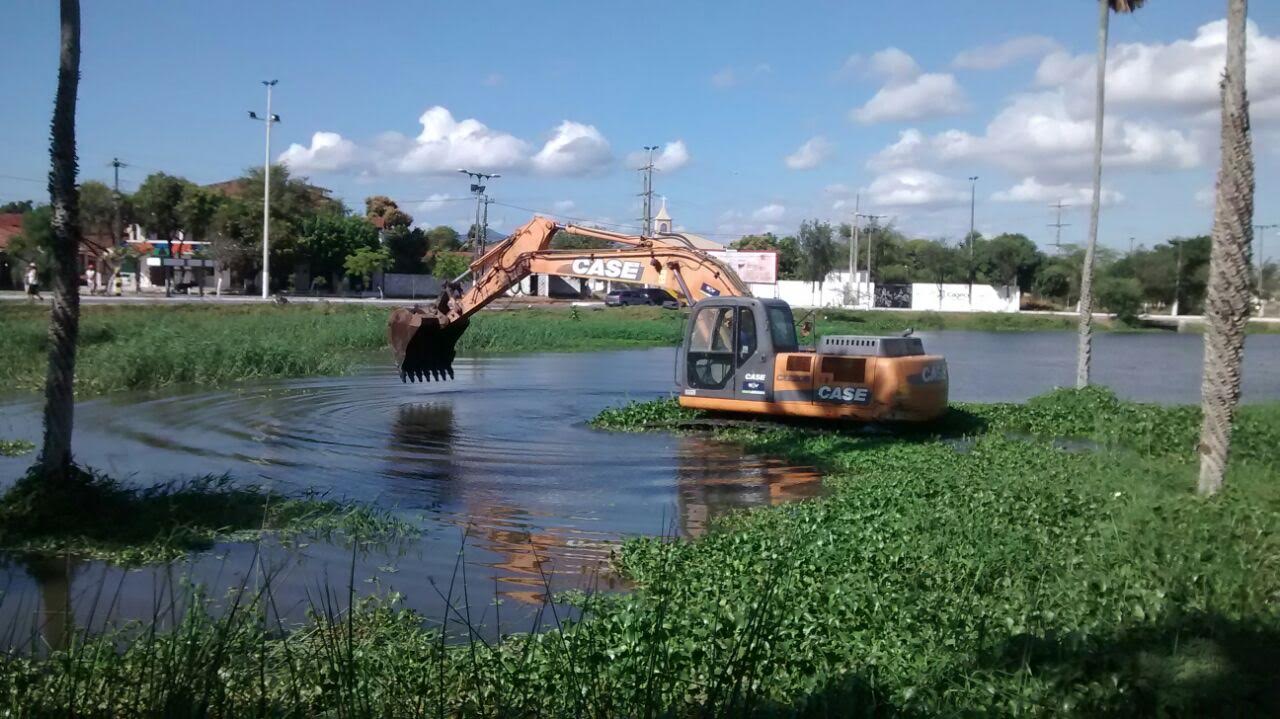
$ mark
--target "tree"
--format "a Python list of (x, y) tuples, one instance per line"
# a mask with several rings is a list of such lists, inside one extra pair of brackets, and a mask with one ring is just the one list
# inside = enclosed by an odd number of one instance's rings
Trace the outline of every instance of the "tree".
[(818, 284), (820, 292), (826, 277), (835, 267), (839, 258), (837, 248), (833, 238), (832, 226), (828, 223), (813, 220), (802, 222), (799, 233), (800, 263), (801, 274), (806, 281)]
[(86, 181), (79, 186), (79, 197), (82, 232), (87, 236), (97, 238), (113, 236), (115, 206), (114, 194), (110, 187), (98, 181)]
[(78, 0), (60, 0), (60, 55), (55, 103), (51, 126), (49, 190), (52, 208), (52, 303), (48, 336), (49, 350), (45, 389), (44, 428), (42, 447), (37, 463), (38, 472), (47, 482), (64, 487), (73, 475), (72, 445), (75, 367), (79, 320), (79, 291), (77, 255), (81, 240), (78, 194), (76, 179), (78, 168), (75, 127), (77, 94), (80, 71), (80, 10)]
[(974, 247), (976, 270), (986, 282), (1010, 286), (1016, 286), (1025, 291), (1031, 289), (1036, 274), (1045, 257), (1034, 244), (1023, 234), (1003, 233), (990, 239), (977, 239)]
[(362, 249), (378, 249), (378, 230), (364, 218), (357, 216), (318, 215), (302, 220), (298, 230), (298, 245), (301, 256), (305, 259), (313, 276), (322, 277), (336, 284), (334, 276), (344, 272), (346, 259)]
[(447, 253), (441, 255), (436, 259), (432, 274), (442, 281), (451, 281), (460, 276), (467, 271), (470, 265), (470, 261), (466, 255), (455, 253)]
[(23, 271), (27, 263), (35, 263), (42, 276), (53, 270), (52, 249), (54, 242), (52, 222), (53, 218), (53, 208), (48, 205), (41, 205), (23, 215), (22, 220), (22, 231), (10, 241), (8, 249), (9, 254), (21, 261)]
[(1092, 284), (1100, 207), (1105, 95), (1105, 83), (1109, 18), (1111, 12), (1124, 13), (1133, 12), (1142, 6), (1146, 0), (1098, 0), (1100, 13), (1098, 36), (1098, 51), (1096, 73), (1096, 84), (1092, 195), (1089, 231), (1080, 284), (1080, 308), (1079, 313), (1076, 386), (1082, 388), (1089, 384), (1092, 336)]
[(1199, 447), (1200, 455), (1199, 494), (1212, 496), (1222, 489), (1227, 466), (1234, 420), (1240, 397), (1241, 368), (1249, 306), (1249, 254), (1252, 240), (1254, 199), (1254, 164), (1251, 143), (1245, 73), (1247, 0), (1227, 0), (1227, 63), (1221, 83), (1221, 159), (1217, 182), (1207, 300), (1202, 387), (1202, 423)]
[(428, 245), (428, 249), (433, 252), (453, 251), (461, 248), (460, 234), (453, 228), (446, 225), (439, 225), (426, 232)]
[(1065, 304), (1069, 304), (1069, 298), (1072, 291), (1072, 281), (1078, 275), (1062, 263), (1054, 262), (1041, 269), (1034, 282), (1034, 290), (1038, 295), (1048, 298), (1059, 299)]
[(24, 214), (30, 212), (34, 209), (34, 204), (32, 200), (22, 200), (20, 201), (12, 201), (0, 204), (0, 214)]
[(1135, 325), (1141, 310), (1143, 297), (1141, 287), (1136, 279), (1113, 276), (1105, 276), (1099, 278), (1097, 285), (1097, 300), (1105, 310), (1115, 314), (1120, 321), (1126, 324)]
[[(134, 201), (140, 223), (147, 231), (155, 234), (158, 240), (167, 244), (169, 258), (174, 257), (173, 246), (177, 234), (183, 226), (183, 220), (180, 208), (184, 196), (190, 185), (186, 180), (160, 172), (148, 176), (135, 194)], [(170, 296), (171, 290), (172, 267), (166, 265), (165, 270), (166, 296)]]
[(384, 229), (382, 235), (383, 244), (392, 260), (392, 271), (400, 273), (420, 273), (425, 270), (424, 259), (427, 252), (427, 236), (421, 229), (411, 228), (406, 224), (395, 224)]
[(382, 230), (397, 226), (408, 226), (412, 224), (413, 218), (399, 208), (396, 202), (390, 198), (380, 195), (366, 197), (366, 218)]
[(238, 198), (229, 198), (222, 202), (215, 214), (212, 223), (211, 254), (219, 265), (229, 270), (233, 276), (241, 279), (246, 285), (260, 263), (260, 251), (261, 215), (260, 204), (257, 211), (247, 202)]
[(361, 248), (345, 259), (344, 268), (350, 274), (361, 278), (366, 288), (371, 283), (371, 279), (374, 274), (387, 268), (391, 264), (391, 259), (385, 248)]

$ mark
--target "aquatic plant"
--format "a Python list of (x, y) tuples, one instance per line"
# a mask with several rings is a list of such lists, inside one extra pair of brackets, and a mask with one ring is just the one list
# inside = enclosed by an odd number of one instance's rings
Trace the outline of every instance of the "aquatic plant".
[(300, 536), (332, 537), (340, 534), (368, 541), (382, 541), (415, 535), (416, 529), (383, 510), (314, 493), (292, 498), (263, 487), (233, 483), (228, 476), (210, 476), (139, 488), (128, 487), (100, 473), (78, 470), (68, 482), (55, 484), (29, 473), (0, 496), (0, 551), (11, 555), (70, 556), (129, 564), (164, 562), (210, 546), (216, 541), (250, 541), (268, 533), (285, 540)]
[(28, 453), (34, 450), (34, 444), (26, 440), (0, 440), (0, 456), (11, 457), (17, 457)]
[[(423, 618), (396, 605), (395, 597), (354, 603), (354, 584), (313, 594), (311, 619), (297, 628), (275, 620), (269, 591), (240, 591), (235, 612), (191, 613), (175, 628), (147, 627), (72, 644), (46, 658), (10, 654), (0, 659), (0, 698), (14, 715), (403, 716), (706, 716), (1275, 715), (1280, 709), (1280, 617), (1274, 598), (1280, 595), (1280, 496), (1274, 459), (1260, 448), (1280, 431), (1279, 406), (1250, 407), (1241, 420), (1253, 428), (1224, 494), (1208, 502), (1194, 497), (1194, 447), (1159, 444), (1193, 418), (1184, 410), (1132, 405), (1095, 393), (1056, 393), (1023, 407), (970, 405), (942, 430), (901, 435), (783, 426), (721, 431), (750, 451), (784, 456), (826, 468), (829, 494), (813, 500), (730, 514), (696, 542), (665, 537), (630, 540), (617, 559), (637, 588), (627, 595), (582, 590), (573, 596), (583, 618), (568, 622), (552, 603), (543, 608), (556, 628), (533, 636), (504, 625), (502, 642), (486, 641), (473, 629), (478, 605), (441, 586), (450, 608), (443, 617)], [(1091, 444), (1064, 446), (1061, 436), (1093, 437)], [(1131, 434), (1111, 432), (1123, 422), (1137, 425)]]

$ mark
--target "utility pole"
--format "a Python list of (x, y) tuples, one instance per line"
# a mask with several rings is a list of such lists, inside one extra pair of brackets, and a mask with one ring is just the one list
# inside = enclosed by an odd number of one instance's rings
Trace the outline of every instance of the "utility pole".
[(261, 297), (266, 300), (269, 296), (269, 250), (270, 208), (270, 178), (271, 156), (270, 147), (271, 129), (273, 124), (280, 122), (280, 117), (271, 112), (272, 90), (279, 80), (274, 79), (261, 81), (267, 90), (267, 98), (266, 113), (265, 117), (260, 117), (253, 111), (249, 111), (249, 118), (263, 121), (266, 127), (265, 136), (264, 185), (263, 232), (262, 277), (262, 288)]
[(1130, 235), (1129, 240), (1129, 251), (1128, 253), (1131, 258), (1134, 253), (1135, 249), (1135, 237)]
[(849, 259), (849, 283), (851, 286), (856, 284), (856, 289), (854, 293), (853, 303), (855, 307), (860, 303), (861, 283), (856, 274), (856, 261), (858, 248), (859, 234), (859, 225), (860, 193), (855, 194), (855, 211), (853, 217), (853, 224), (851, 236)]
[(1054, 244), (1056, 252), (1061, 253), (1061, 228), (1071, 224), (1061, 222), (1062, 216), (1062, 210), (1071, 205), (1065, 204), (1060, 200), (1055, 204), (1049, 206), (1056, 209), (1057, 213), (1056, 218), (1056, 222), (1047, 226), (1055, 228), (1055, 239)]
[[(113, 221), (112, 225), (113, 235), (113, 246), (117, 248), (124, 246), (121, 205), (121, 196), (119, 186), (119, 171), (121, 167), (128, 167), (127, 163), (122, 162), (118, 157), (114, 157), (111, 163), (113, 170)], [(142, 258), (136, 258), (135, 292), (140, 294), (141, 278), (143, 263)], [(113, 282), (118, 280), (122, 284), (122, 279), (119, 279), (119, 265), (112, 279)], [(110, 294), (112, 289), (109, 287), (105, 290)], [(116, 258), (123, 264), (122, 259)]]
[[(868, 303), (868, 308), (874, 307), (874, 301), (872, 281), (872, 252), (874, 235), (869, 232), (867, 240), (866, 262)], [(859, 213), (855, 216), (869, 221), (869, 231), (872, 225), (886, 215), (880, 215)]]
[(473, 251), (475, 259), (479, 259), (484, 254), (487, 237), (487, 204), (492, 201), (487, 197), (485, 181), (500, 178), (501, 174), (491, 174), (472, 171), (460, 167), (458, 172), (469, 176), (471, 180), (470, 190), (477, 198), (475, 218), (474, 224)]
[(1175, 245), (1177, 251), (1175, 269), (1175, 289), (1171, 314), (1175, 316), (1179, 315), (1179, 303), (1181, 291), (1182, 267), (1182, 257), (1183, 241), (1179, 240), (1174, 240), (1170, 243)]
[(970, 227), (968, 237), (969, 251), (968, 284), (969, 305), (972, 307), (973, 299), (973, 286), (975, 271), (974, 256), (975, 232), (976, 182), (979, 176), (970, 176), (968, 179), (971, 185), (971, 206)]
[(640, 194), (643, 199), (642, 236), (652, 236), (652, 197), (653, 193), (652, 174), (654, 169), (653, 154), (658, 146), (643, 146), (646, 153), (646, 164), (637, 170), (643, 173), (643, 190)]

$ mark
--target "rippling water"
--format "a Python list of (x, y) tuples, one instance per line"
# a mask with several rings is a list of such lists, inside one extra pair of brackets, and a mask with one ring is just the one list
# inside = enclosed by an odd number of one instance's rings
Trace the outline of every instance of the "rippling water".
[[(617, 579), (602, 570), (621, 537), (645, 534), (699, 535), (711, 518), (728, 510), (813, 496), (820, 491), (820, 478), (812, 468), (787, 466), (705, 438), (599, 432), (584, 424), (603, 407), (667, 394), (671, 391), (674, 349), (460, 359), (455, 382), (402, 386), (383, 358), (354, 376), (249, 383), (218, 390), (195, 389), (94, 399), (76, 405), (76, 454), (79, 462), (139, 483), (219, 472), (289, 491), (313, 488), (386, 506), (423, 526), (425, 537), (407, 546), (353, 557), (346, 549), (321, 543), (299, 548), (226, 545), (174, 566), (125, 571), (96, 564), (14, 564), (0, 578), (0, 631), (24, 641), (42, 606), (64, 606), (69, 595), (77, 626), (100, 625), (107, 616), (148, 618), (179, 581), (192, 579), (219, 592), (270, 572), (278, 610), (295, 619), (325, 585), (344, 587), (352, 577), (360, 592), (399, 591), (428, 617), (443, 617), (446, 603), (468, 603), (487, 634), (496, 633), (500, 598), (502, 630), (532, 628), (549, 589), (618, 589)], [(927, 349), (948, 355), (953, 400), (1016, 401), (1074, 381), (1073, 333), (923, 333)], [(1192, 403), (1198, 398), (1201, 337), (1171, 334), (1099, 335), (1095, 341), (1095, 379), (1131, 399)], [(1245, 401), (1280, 399), (1280, 335), (1251, 335), (1245, 357)], [(34, 396), (3, 404), (0, 437), (38, 440), (40, 413)], [(0, 458), (0, 482), (12, 481), (31, 460)]]
[[(496, 632), (493, 598), (501, 598), (503, 627), (528, 629), (548, 593), (571, 588), (615, 589), (618, 579), (607, 572), (607, 558), (622, 537), (646, 534), (700, 534), (709, 519), (731, 509), (812, 496), (821, 488), (817, 471), (743, 454), (739, 448), (703, 438), (595, 431), (584, 423), (604, 407), (670, 392), (673, 349), (460, 360), (455, 382), (403, 386), (388, 366), (372, 366), (353, 376), (250, 383), (235, 388), (99, 398), (77, 405), (76, 457), (81, 463), (139, 483), (214, 472), (291, 491), (313, 488), (391, 508), (424, 527), (425, 538), (391, 554), (378, 552), (356, 557), (354, 576), (361, 590), (399, 591), (428, 616), (443, 616), (450, 583), (456, 605), (464, 588), (477, 620)], [(173, 579), (191, 579), (215, 588), (235, 586), (254, 565), (254, 547), (230, 544), (181, 565), (126, 572), (96, 564), (77, 565), (69, 585), (79, 625), (104, 616), (147, 617)], [(277, 577), (273, 587), (283, 613), (296, 618), (322, 583), (345, 586), (352, 571), (352, 554), (336, 546), (314, 544), (299, 550), (266, 546), (260, 559)], [(34, 610), (39, 587), (33, 576), (65, 585), (65, 567), (14, 567), (9, 570), (7, 595), (0, 607), (0, 629)], [(6, 405), (0, 437), (35, 436), (40, 406), (31, 399)], [(10, 481), (31, 459), (0, 460), (0, 476)]]

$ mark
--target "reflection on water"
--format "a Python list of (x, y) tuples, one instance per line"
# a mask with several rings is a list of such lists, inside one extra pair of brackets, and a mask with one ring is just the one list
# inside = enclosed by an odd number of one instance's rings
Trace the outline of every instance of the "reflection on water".
[[(626, 587), (609, 569), (610, 555), (627, 536), (668, 533), (701, 534), (709, 520), (729, 510), (813, 495), (819, 478), (811, 468), (793, 470), (776, 461), (742, 454), (739, 448), (700, 438), (599, 432), (584, 423), (604, 407), (669, 392), (671, 350), (501, 358), (458, 362), (456, 382), (405, 387), (387, 368), (373, 368), (351, 377), (248, 383), (226, 390), (103, 398), (78, 404), (77, 459), (116, 476), (142, 483), (208, 472), (228, 472), (237, 479), (265, 483), (284, 491), (315, 488), (336, 496), (375, 502), (422, 527), (422, 537), (392, 551), (359, 552), (324, 542), (295, 547), (226, 544), (175, 565), (127, 570), (92, 563), (81, 565), (59, 590), (55, 573), (9, 568), (7, 593), (0, 605), (0, 631), (12, 626), (57, 628), (36, 615), (36, 607), (65, 607), (69, 602), (39, 601), (44, 594), (59, 591), (68, 596), (75, 625), (97, 631), (110, 619), (149, 618), (188, 584), (203, 585), (215, 599), (230, 588), (271, 575), (274, 610), (287, 620), (300, 620), (321, 585), (344, 587), (354, 575), (356, 594), (400, 592), (409, 606), (432, 618), (443, 618), (447, 602), (494, 634), (498, 609), (504, 631), (536, 629), (548, 597), (565, 590), (616, 591)], [(38, 421), (38, 405), (33, 400), (5, 405), (0, 435), (22, 437), (9, 429)], [(23, 463), (0, 460), (0, 482), (18, 476)]]

